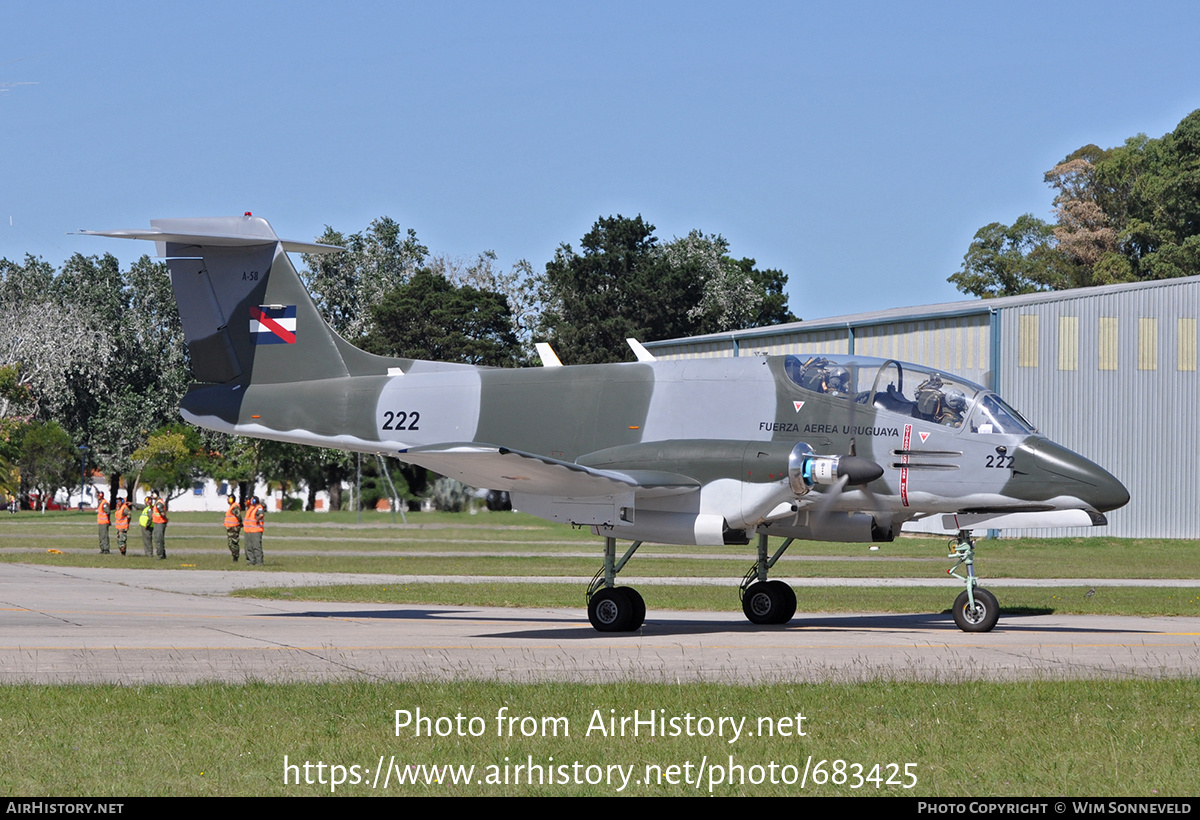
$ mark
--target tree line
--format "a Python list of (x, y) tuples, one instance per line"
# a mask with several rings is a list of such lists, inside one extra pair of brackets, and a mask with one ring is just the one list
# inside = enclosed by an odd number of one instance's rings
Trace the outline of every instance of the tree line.
[[(626, 337), (650, 340), (796, 321), (787, 307), (786, 276), (779, 270), (758, 270), (754, 258), (734, 258), (724, 237), (695, 231), (665, 243), (641, 216), (599, 218), (577, 250), (564, 242), (540, 272), (524, 259), (505, 272), (491, 250), (465, 260), (430, 253), (413, 232), (382, 216), (359, 233), (345, 234), (329, 227), (316, 241), (346, 247), (344, 254), (304, 256), (303, 278), (325, 320), (348, 341), (379, 354), (505, 367), (535, 364), (534, 341), (550, 341), (568, 364), (632, 360)], [(0, 492), (45, 500), (80, 480), (81, 456), (108, 476), (112, 498), (122, 483), (178, 496), (204, 476), (246, 489), (260, 479), (288, 488), (305, 485), (311, 510), (318, 490), (328, 489), (333, 507), (341, 507), (341, 485), (354, 479), (356, 464), (349, 454), (202, 430), (179, 422), (178, 403), (191, 380), (186, 347), (165, 264), (143, 256), (123, 272), (116, 257), (75, 255), (59, 269), (31, 255), (19, 263), (0, 258)], [(424, 470), (393, 465), (388, 471), (400, 494), (414, 499), (432, 490)], [(364, 461), (363, 506), (388, 494), (374, 461)]]
[(1093, 144), (1082, 146), (1045, 173), (1044, 180), (1054, 190), (1052, 223), (1025, 213), (1011, 225), (994, 222), (976, 232), (959, 271), (948, 278), (963, 292), (984, 298), (1116, 283), (1155, 280), (1200, 274), (1200, 113), (1199, 109), (1186, 116), (1173, 131), (1156, 140), (1139, 133), (1118, 147), (1103, 149)]

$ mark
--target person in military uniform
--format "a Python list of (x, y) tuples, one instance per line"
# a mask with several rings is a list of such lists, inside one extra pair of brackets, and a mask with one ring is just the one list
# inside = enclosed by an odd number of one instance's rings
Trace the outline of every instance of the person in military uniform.
[(946, 392), (942, 412), (938, 420), (941, 424), (954, 427), (961, 427), (967, 406), (967, 399), (965, 394), (957, 389), (951, 389)]
[(127, 551), (127, 547), (128, 533), (131, 521), (131, 509), (129, 504), (125, 497), (118, 497), (117, 501), (117, 505), (114, 511), (114, 521), (117, 532), (117, 538), (119, 551), (122, 555), (126, 555)]
[(958, 427), (962, 424), (967, 403), (965, 394), (956, 388), (944, 389), (946, 385), (938, 374), (934, 374), (918, 386), (916, 394), (917, 411), (921, 417), (947, 426)]
[(153, 525), (151, 505), (151, 499), (148, 495), (144, 500), (143, 506), (139, 518), (139, 524), (141, 528), (142, 538), (144, 553), (147, 557), (153, 557), (154, 553), (152, 536), (153, 534)]
[(101, 554), (110, 554), (109, 525), (110, 527), (109, 505), (102, 492), (97, 492), (97, 522), (99, 530), (99, 545)]
[(850, 391), (850, 373), (846, 368), (823, 357), (812, 357), (802, 364), (798, 370), (793, 365), (789, 370), (789, 376), (803, 388), (814, 392), (842, 397), (848, 396)]
[(238, 561), (240, 550), (239, 540), (243, 523), (241, 509), (234, 495), (230, 494), (227, 499), (229, 505), (223, 521), (227, 531), (227, 543), (234, 562)]
[(153, 523), (153, 542), (155, 551), (159, 560), (164, 560), (166, 556), (165, 549), (165, 531), (168, 523), (166, 503), (155, 490), (151, 496), (150, 510)]
[(251, 500), (246, 512), (244, 524), (244, 529), (246, 537), (246, 551), (247, 563), (251, 565), (264, 565), (262, 541), (264, 527), (265, 507), (256, 495)]

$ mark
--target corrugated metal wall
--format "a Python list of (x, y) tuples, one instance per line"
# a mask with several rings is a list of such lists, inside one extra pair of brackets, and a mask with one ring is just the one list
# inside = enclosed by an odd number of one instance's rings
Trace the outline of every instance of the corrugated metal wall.
[(990, 377), (990, 315), (986, 312), (974, 315), (914, 321), (855, 328), (855, 354), (924, 364), (987, 385)]
[[(1131, 504), (1110, 514), (1107, 534), (1124, 537), (1200, 537), (1200, 504), (1194, 479), (1196, 458), (1200, 451), (1195, 414), (1199, 392), (1196, 367), (1196, 318), (1200, 310), (1200, 286), (1192, 280), (1149, 287), (1005, 308), (1000, 311), (1000, 393), (1052, 439), (1104, 466), (1124, 483), (1131, 493)], [(1061, 529), (1038, 534), (1065, 535)]]

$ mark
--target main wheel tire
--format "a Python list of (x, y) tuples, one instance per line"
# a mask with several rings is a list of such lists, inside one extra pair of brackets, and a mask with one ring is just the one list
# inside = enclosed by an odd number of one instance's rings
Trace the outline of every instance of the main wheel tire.
[(769, 581), (752, 584), (746, 591), (742, 601), (744, 615), (753, 623), (762, 625), (786, 623), (795, 614), (795, 594), (788, 585), (778, 581)]
[(968, 592), (964, 591), (957, 596), (953, 609), (953, 617), (956, 624), (960, 629), (966, 632), (987, 632), (992, 630), (998, 621), (999, 613), (999, 608), (997, 600), (987, 589), (977, 588), (973, 592), (974, 606), (972, 606)]
[(781, 581), (768, 581), (769, 584), (774, 585), (779, 596), (780, 608), (777, 618), (773, 623), (784, 624), (788, 623), (792, 619), (796, 612), (797, 600), (794, 590), (787, 584)]
[(588, 614), (589, 620), (595, 629), (602, 632), (620, 632), (629, 630), (635, 613), (635, 603), (633, 598), (629, 595), (626, 588), (603, 588), (592, 595), (588, 605)]
[(646, 613), (646, 607), (643, 597), (634, 588), (628, 587), (620, 587), (630, 599), (633, 606), (632, 618), (628, 627), (628, 631), (636, 631), (643, 625)]

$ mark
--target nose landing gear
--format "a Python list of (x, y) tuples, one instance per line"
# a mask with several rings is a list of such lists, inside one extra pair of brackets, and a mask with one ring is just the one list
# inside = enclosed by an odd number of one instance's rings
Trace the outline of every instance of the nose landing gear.
[[(953, 618), (957, 627), (966, 632), (989, 632), (995, 627), (999, 616), (999, 605), (994, 595), (982, 587), (978, 587), (973, 565), (975, 542), (971, 539), (969, 530), (960, 530), (955, 540), (950, 541), (950, 559), (958, 558), (957, 564), (946, 572), (965, 583), (966, 589), (956, 597), (953, 608)], [(966, 575), (959, 574), (956, 570), (965, 565)]]

